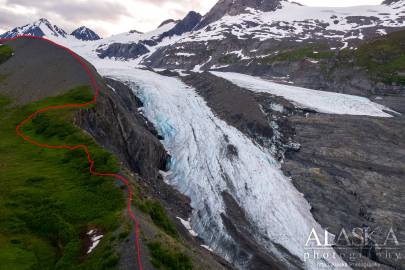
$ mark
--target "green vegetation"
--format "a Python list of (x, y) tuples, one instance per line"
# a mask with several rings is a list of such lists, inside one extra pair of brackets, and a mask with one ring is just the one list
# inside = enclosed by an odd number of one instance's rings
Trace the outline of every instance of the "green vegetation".
[(224, 65), (237, 63), (239, 60), (239, 59), (236, 55), (228, 54), (229, 55), (225, 55), (218, 59), (218, 61), (220, 64), (224, 64)]
[(328, 48), (330, 47), (320, 46), (304, 46), (306, 47), (295, 48), (282, 50), (280, 53), (268, 56), (262, 59), (262, 63), (269, 64), (276, 62), (287, 61), (298, 61), (303, 60), (308, 58), (317, 60), (326, 59), (333, 57), (336, 54)]
[(9, 59), (12, 55), (13, 53), (13, 49), (11, 47), (4, 45), (0, 45), (0, 64), (4, 62)]
[(149, 214), (154, 224), (160, 228), (169, 235), (175, 238), (179, 237), (178, 236), (178, 233), (175, 226), (171, 221), (167, 215), (167, 214), (164, 208), (159, 202), (147, 199), (143, 199), (145, 200), (138, 200), (137, 205), (138, 208), (145, 213)]
[[(16, 135), (15, 126), (33, 112), (46, 106), (70, 103), (82, 103), (92, 99), (90, 87), (79, 87), (61, 96), (49, 98), (22, 107), (10, 106), (11, 100), (5, 97), (0, 97), (0, 173), (0, 270), (46, 269), (115, 269), (118, 258), (114, 251), (112, 233), (122, 221), (122, 211), (125, 207), (125, 201), (120, 190), (115, 188), (110, 177), (95, 177), (90, 175), (86, 157), (82, 150), (73, 151), (41, 148), (24, 141)], [(117, 172), (118, 164), (114, 157), (96, 144), (94, 140), (71, 123), (76, 109), (65, 109), (45, 112), (37, 116), (23, 128), (25, 133), (37, 141), (55, 145), (70, 144), (68, 145), (87, 144), (95, 162), (95, 168), (99, 171)], [(89, 226), (99, 228), (105, 235), (98, 248), (87, 257), (80, 236), (88, 230)]]
[(159, 269), (170, 270), (189, 270), (193, 269), (192, 265), (191, 260), (188, 256), (181, 252), (161, 246), (163, 245), (158, 241), (154, 241), (147, 244), (150, 251), (152, 258), (152, 263), (155, 267)]
[(356, 64), (367, 69), (372, 76), (388, 84), (398, 84), (405, 85), (405, 31), (398, 31), (371, 42), (362, 45), (354, 54)]
[(259, 60), (263, 64), (272, 64), (277, 62), (290, 61), (288, 62), (300, 61), (305, 59), (324, 60), (320, 62), (321, 70), (324, 75), (328, 76), (332, 74), (337, 70), (348, 69), (361, 69), (366, 70), (371, 79), (377, 82), (381, 82), (392, 85), (405, 85), (405, 31), (399, 31), (387, 35), (375, 40), (360, 45), (356, 51), (348, 48), (335, 52), (330, 50), (328, 46), (320, 44), (315, 45), (282, 49), (275, 55), (276, 48), (268, 52), (270, 55)]

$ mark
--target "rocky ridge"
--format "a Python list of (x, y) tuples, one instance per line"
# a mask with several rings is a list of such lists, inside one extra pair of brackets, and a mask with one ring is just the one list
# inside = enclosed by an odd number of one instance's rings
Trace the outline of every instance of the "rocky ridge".
[(86, 41), (90, 41), (99, 40), (100, 38), (95, 32), (88, 28), (84, 26), (82, 26), (73, 31), (71, 34), (73, 36), (80, 40)]

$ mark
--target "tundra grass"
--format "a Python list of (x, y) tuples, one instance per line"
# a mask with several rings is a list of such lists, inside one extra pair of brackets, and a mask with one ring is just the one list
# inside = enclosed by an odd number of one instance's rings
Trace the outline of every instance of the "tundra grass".
[(366, 68), (373, 76), (383, 81), (384, 83), (391, 84), (405, 85), (405, 31), (399, 31), (387, 35), (376, 40), (362, 45), (355, 53), (356, 64)]
[(151, 262), (157, 269), (168, 270), (192, 270), (193, 268), (191, 259), (183, 253), (177, 250), (166, 247), (159, 241), (154, 241), (147, 244), (150, 251), (152, 258)]
[(317, 60), (333, 58), (332, 57), (336, 54), (327, 47), (319, 45), (320, 46), (307, 46), (296, 48), (283, 50), (279, 53), (275, 55), (267, 56), (260, 61), (265, 64), (271, 64), (275, 62), (279, 62), (288, 61), (292, 62), (295, 61), (300, 61), (309, 58)]
[[(31, 113), (44, 106), (71, 103), (84, 103), (92, 98), (90, 87), (79, 87), (61, 96), (49, 98), (18, 108), (7, 97), (0, 97), (0, 270), (13, 270), (36, 269), (40, 270), (55, 269), (115, 269), (118, 258), (111, 247), (109, 237), (123, 219), (122, 214), (125, 207), (125, 199), (122, 192), (115, 188), (112, 177), (96, 177), (89, 174), (87, 161), (83, 151), (44, 149), (26, 142), (16, 135), (15, 127)], [(118, 164), (112, 155), (101, 148), (92, 139), (73, 124), (74, 109), (64, 109), (47, 112), (37, 116), (23, 128), (26, 134), (37, 141), (57, 145), (68, 144), (72, 145), (87, 144), (95, 160), (96, 171), (118, 172)], [(87, 255), (80, 237), (90, 227), (96, 227), (102, 230), (105, 236), (99, 246), (95, 251)]]
[(136, 199), (137, 203), (137, 207), (142, 211), (145, 213), (149, 214), (154, 224), (161, 229), (166, 233), (176, 239), (179, 237), (178, 233), (175, 226), (171, 221), (166, 212), (163, 206), (158, 202), (153, 200), (147, 199), (142, 200)]
[(12, 56), (13, 52), (12, 48), (8, 46), (4, 45), (0, 45), (0, 64), (4, 62)]

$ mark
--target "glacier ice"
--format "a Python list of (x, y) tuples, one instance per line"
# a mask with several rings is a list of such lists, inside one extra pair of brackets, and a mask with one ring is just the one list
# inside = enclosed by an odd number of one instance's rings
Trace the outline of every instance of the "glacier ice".
[[(255, 227), (254, 239), (268, 250), (277, 254), (269, 240), (286, 248), (294, 255), (302, 259), (307, 239), (313, 227), (323, 236), (322, 229), (312, 216), (309, 204), (293, 186), (290, 179), (283, 175), (278, 163), (267, 150), (260, 147), (239, 131), (215, 116), (202, 97), (198, 95), (194, 89), (186, 85), (177, 78), (163, 76), (146, 70), (123, 68), (110, 68), (105, 66), (98, 69), (102, 74), (122, 81), (131, 87), (144, 104), (143, 113), (153, 123), (164, 138), (163, 144), (173, 157), (170, 167), (171, 172), (164, 178), (181, 192), (191, 198), (193, 213), (191, 220), (191, 227), (214, 251), (230, 261), (235, 261), (234, 255), (228, 252), (227, 245), (233, 241), (226, 231), (221, 219), (221, 213), (225, 213), (225, 207), (221, 193), (225, 191), (229, 192), (245, 211), (249, 220)], [(237, 149), (237, 156), (232, 158), (227, 157), (227, 144), (233, 144)], [(316, 261), (305, 261), (307, 269), (316, 269)], [(342, 263), (341, 258), (329, 259), (331, 263)]]
[(375, 103), (364, 97), (309, 89), (300, 87), (279, 84), (256, 77), (239, 73), (225, 72), (216, 72), (212, 71), (211, 73), (217, 76), (225, 79), (241, 87), (252, 91), (270, 93), (270, 94), (283, 97), (293, 102), (299, 107), (312, 109), (318, 112), (324, 113), (335, 114), (362, 115), (380, 117), (393, 117), (384, 111), (395, 112), (382, 105)]

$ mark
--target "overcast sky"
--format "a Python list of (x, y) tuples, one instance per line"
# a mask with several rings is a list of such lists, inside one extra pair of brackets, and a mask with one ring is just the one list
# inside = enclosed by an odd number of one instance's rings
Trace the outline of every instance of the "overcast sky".
[[(170, 18), (177, 19), (184, 17), (188, 11), (194, 10), (204, 14), (219, 0), (123, 0), (119, 1), (107, 0), (0, 0), (0, 32), (2, 33), (16, 26), (20, 26), (34, 21), (40, 18), (44, 17), (69, 32), (82, 25), (88, 26), (103, 36), (120, 33), (134, 29), (141, 31), (146, 31), (153, 30), (163, 21)], [(297, 2), (311, 6), (341, 6), (368, 5), (379, 4), (383, 0), (294, 0)]]

